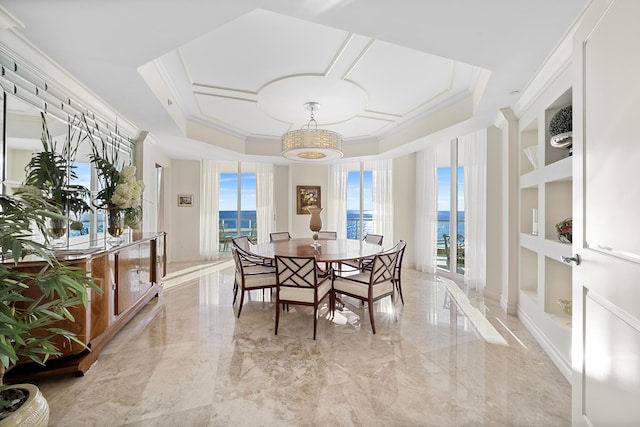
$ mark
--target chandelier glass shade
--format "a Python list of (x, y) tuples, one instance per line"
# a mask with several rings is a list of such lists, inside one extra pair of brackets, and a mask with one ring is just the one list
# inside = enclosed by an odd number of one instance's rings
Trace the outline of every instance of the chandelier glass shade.
[(319, 104), (314, 102), (309, 102), (304, 105), (311, 113), (311, 118), (306, 127), (301, 129), (288, 132), (282, 135), (282, 155), (286, 158), (291, 160), (312, 161), (318, 161), (338, 159), (343, 156), (342, 149), (342, 137), (339, 133), (328, 130), (318, 129), (316, 121), (314, 117), (314, 111), (319, 108)]

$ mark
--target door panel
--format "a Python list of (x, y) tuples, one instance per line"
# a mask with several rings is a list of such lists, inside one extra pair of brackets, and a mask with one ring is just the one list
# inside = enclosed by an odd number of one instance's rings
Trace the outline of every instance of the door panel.
[(580, 255), (582, 261), (573, 271), (573, 424), (583, 426), (638, 425), (640, 418), (640, 339), (640, 223), (636, 219), (640, 206), (640, 137), (637, 115), (640, 110), (640, 86), (637, 82), (640, 71), (640, 27), (636, 24), (640, 12), (640, 1), (619, 0), (610, 2), (594, 2), (576, 35), (574, 50), (576, 81), (574, 89), (574, 190), (573, 250)]
[(640, 323), (634, 317), (614, 306), (591, 290), (585, 296), (585, 347), (584, 366), (585, 376), (584, 393), (586, 417), (594, 426), (607, 426), (628, 425), (629, 420), (640, 421), (640, 405), (638, 405), (638, 389), (640, 370)]

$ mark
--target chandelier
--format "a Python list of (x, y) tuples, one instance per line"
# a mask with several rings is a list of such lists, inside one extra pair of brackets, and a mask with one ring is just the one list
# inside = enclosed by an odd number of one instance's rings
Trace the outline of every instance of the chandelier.
[(282, 135), (282, 155), (286, 158), (292, 160), (317, 161), (338, 159), (343, 156), (342, 149), (342, 137), (339, 133), (327, 130), (318, 129), (316, 121), (314, 117), (314, 111), (318, 110), (321, 105), (316, 102), (308, 102), (304, 104), (304, 108), (310, 110), (310, 120), (305, 128), (288, 132)]

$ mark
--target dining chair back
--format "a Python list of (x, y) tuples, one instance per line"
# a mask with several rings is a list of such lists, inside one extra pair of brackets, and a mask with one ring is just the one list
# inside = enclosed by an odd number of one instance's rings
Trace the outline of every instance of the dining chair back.
[(382, 245), (383, 237), (383, 235), (377, 234), (367, 234), (363, 240), (368, 243), (374, 243), (372, 244)]
[(245, 266), (252, 265), (271, 266), (273, 269), (273, 263), (270, 259), (258, 256), (251, 251), (252, 244), (247, 236), (239, 236), (232, 238), (232, 245), (239, 250), (243, 258), (243, 262)]
[(404, 300), (402, 290), (401, 276), (402, 270), (402, 263), (407, 243), (403, 240), (400, 240), (394, 247), (385, 252), (398, 252), (398, 257), (395, 268), (393, 281), (398, 292), (400, 296), (402, 304), (404, 305)]
[(239, 318), (242, 310), (245, 292), (253, 290), (263, 289), (272, 289), (276, 287), (277, 281), (275, 273), (273, 268), (262, 264), (257, 264), (251, 256), (243, 250), (234, 245), (232, 248), (232, 254), (234, 259), (235, 271), (235, 277), (233, 290), (234, 294), (233, 304), (235, 304), (238, 292), (240, 290), (240, 299), (237, 317)]
[(317, 263), (314, 256), (306, 257), (295, 257), (281, 256), (275, 255), (276, 271), (276, 305), (275, 336), (278, 332), (278, 329), (281, 305), (304, 305), (313, 307), (314, 324), (313, 339), (316, 339), (318, 308), (322, 300), (329, 294), (330, 300), (330, 309), (333, 313), (333, 295), (331, 291), (331, 281), (326, 278), (319, 278)]
[[(338, 272), (341, 276), (344, 273), (350, 274), (351, 272), (356, 271), (364, 272), (366, 270), (370, 269), (373, 261), (373, 257), (366, 258), (362, 258), (353, 260), (347, 260), (339, 263)], [(367, 234), (363, 239), (364, 242), (373, 244), (382, 245), (383, 235), (377, 234)], [(346, 269), (345, 267), (350, 267)]]
[(290, 240), (291, 238), (290, 233), (288, 232), (273, 232), (271, 233), (270, 234), (270, 241), (273, 242), (285, 240)]
[(318, 234), (318, 239), (331, 240), (336, 240), (337, 238), (337, 232), (335, 231), (320, 231), (316, 234)]
[(245, 251), (249, 251), (250, 249), (250, 242), (248, 237), (246, 236), (239, 236), (231, 238), (232, 242), (236, 247), (241, 249)]
[(394, 283), (395, 271), (399, 255), (399, 251), (389, 251), (374, 256), (371, 269), (372, 270), (349, 276), (334, 276), (332, 285), (334, 292), (346, 295), (368, 303), (369, 314), (372, 330), (376, 334), (374, 316), (374, 302), (390, 295), (393, 306), (394, 298)]

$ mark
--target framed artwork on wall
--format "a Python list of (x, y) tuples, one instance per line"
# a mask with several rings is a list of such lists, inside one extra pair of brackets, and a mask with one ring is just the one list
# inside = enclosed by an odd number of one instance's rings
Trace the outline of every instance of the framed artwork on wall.
[(297, 186), (296, 192), (297, 204), (297, 214), (302, 215), (307, 215), (311, 213), (305, 208), (312, 206), (321, 207), (321, 186)]
[(193, 199), (193, 195), (191, 194), (178, 194), (178, 207), (192, 207)]

